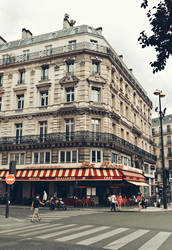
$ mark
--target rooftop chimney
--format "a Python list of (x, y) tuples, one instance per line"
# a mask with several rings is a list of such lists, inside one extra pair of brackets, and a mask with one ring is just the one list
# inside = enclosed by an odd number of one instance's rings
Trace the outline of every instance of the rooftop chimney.
[(32, 37), (32, 33), (28, 30), (24, 28), (22, 30), (22, 39), (26, 39)]
[(65, 14), (63, 22), (63, 29), (70, 29), (68, 28), (73, 27), (76, 22), (75, 20), (70, 20), (69, 22), (69, 15), (67, 14)]
[(0, 45), (5, 44), (8, 42), (0, 36)]
[(123, 59), (123, 55), (119, 55), (119, 58), (122, 59)]

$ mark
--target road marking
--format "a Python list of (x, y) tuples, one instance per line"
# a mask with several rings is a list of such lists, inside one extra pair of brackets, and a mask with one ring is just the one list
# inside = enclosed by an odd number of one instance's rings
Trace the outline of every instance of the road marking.
[(90, 245), (97, 242), (105, 239), (115, 235), (123, 232), (129, 230), (129, 228), (119, 228), (117, 229), (116, 229), (106, 233), (100, 234), (98, 236), (92, 237), (88, 239), (78, 242), (76, 243), (79, 245)]
[(27, 228), (31, 229), (30, 228), (40, 227), (45, 225), (49, 225), (46, 223), (45, 224), (33, 225), (28, 226), (27, 224), (26, 226), (22, 227), (16, 228), (15, 228), (8, 230), (0, 231), (1, 235), (3, 233), (9, 233), (14, 232), (15, 229), (15, 232), (18, 231), (20, 231), (26, 228), (26, 227), (27, 225), (27, 227)]
[(141, 230), (137, 230), (137, 231), (123, 237), (119, 239), (112, 242), (103, 248), (107, 249), (111, 249), (116, 250), (124, 246), (134, 240), (145, 234), (149, 232), (149, 230), (145, 230), (139, 229)]
[(164, 241), (166, 241), (171, 234), (170, 232), (160, 232), (157, 234), (151, 239), (143, 245), (137, 250), (156, 250), (162, 245)]
[(86, 231), (75, 234), (74, 234), (67, 236), (57, 239), (54, 240), (56, 241), (60, 241), (62, 242), (71, 240), (84, 236), (100, 231), (110, 228), (107, 226), (100, 226), (102, 227), (93, 228), (95, 229), (90, 229)]
[[(40, 227), (38, 231), (37, 228), (33, 228), (31, 232), (30, 233), (30, 229), (27, 228), (23, 230), (23, 234), (18, 235), (20, 236), (24, 236), (23, 237), (32, 235), (32, 234), (36, 235), (34, 234), (39, 234), (41, 231), (41, 233), (51, 231), (53, 227), (53, 230), (57, 225), (58, 227), (58, 229), (61, 224), (50, 224), (52, 225), (47, 225), (45, 228), (45, 226), (42, 228), (40, 230)], [(36, 231), (38, 232), (35, 232)]]
[[(56, 236), (70, 232), (78, 231), (84, 229), (89, 228), (94, 226), (92, 225), (85, 225), (83, 226), (82, 226), (70, 229), (65, 230), (58, 232), (52, 233), (47, 235), (46, 233), (46, 235), (42, 235), (35, 238), (44, 239), (45, 239)], [(72, 224), (68, 225), (65, 227), (69, 226), (68, 227), (72, 225)], [(73, 224), (76, 226), (78, 225)]]

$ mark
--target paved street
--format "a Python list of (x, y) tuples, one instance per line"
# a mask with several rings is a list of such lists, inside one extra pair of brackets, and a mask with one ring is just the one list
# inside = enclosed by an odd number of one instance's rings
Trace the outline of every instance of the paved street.
[(65, 211), (50, 211), (47, 209), (41, 208), (41, 222), (30, 223), (31, 213), (27, 207), (21, 208), (10, 207), (10, 214), (17, 215), (14, 217), (4, 218), (3, 213), (3, 206), (0, 209), (0, 217), (1, 221), (0, 228), (0, 240), (1, 242), (0, 249), (4, 250), (13, 249), (30, 249), (34, 250), (59, 249), (103, 249), (140, 250), (153, 250), (157, 249), (164, 250), (171, 250), (172, 240), (172, 212), (171, 208), (167, 210), (156, 208), (149, 208), (138, 212), (136, 208), (128, 209), (124, 209), (120, 212), (110, 212), (109, 208), (83, 209), (72, 209)]

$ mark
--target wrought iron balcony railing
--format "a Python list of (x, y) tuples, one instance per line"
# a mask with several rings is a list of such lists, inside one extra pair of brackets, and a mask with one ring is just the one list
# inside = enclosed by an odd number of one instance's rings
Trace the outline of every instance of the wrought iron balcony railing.
[(53, 133), (41, 136), (39, 135), (27, 135), (19, 137), (1, 137), (0, 140), (0, 146), (6, 145), (17, 144), (29, 144), (46, 143), (44, 142), (52, 143), (67, 142), (71, 141), (76, 142), (90, 142), (94, 141), (97, 142), (110, 143), (114, 143), (122, 147), (127, 150), (129, 150), (153, 160), (156, 161), (156, 156), (151, 154), (132, 144), (117, 136), (113, 134), (105, 133), (98, 133), (87, 131), (76, 131), (78, 132), (66, 133)]
[(25, 54), (17, 56), (8, 56), (5, 60), (3, 59), (0, 60), (0, 66), (11, 65), (34, 60), (47, 57), (54, 55), (56, 55), (67, 52), (72, 52), (85, 49), (99, 52), (107, 54), (111, 56), (121, 69), (127, 76), (130, 80), (139, 90), (142, 94), (147, 100), (150, 104), (151, 106), (152, 104), (152, 103), (149, 98), (148, 98), (146, 93), (137, 80), (132, 75), (129, 71), (122, 63), (116, 54), (109, 48), (98, 44), (95, 47), (92, 43), (86, 42), (82, 42), (80, 43), (76, 43), (75, 46), (71, 47), (71, 45), (69, 45), (53, 48), (51, 50), (51, 54), (47, 54), (47, 50), (37, 51), (32, 53), (28, 53), (27, 56)]

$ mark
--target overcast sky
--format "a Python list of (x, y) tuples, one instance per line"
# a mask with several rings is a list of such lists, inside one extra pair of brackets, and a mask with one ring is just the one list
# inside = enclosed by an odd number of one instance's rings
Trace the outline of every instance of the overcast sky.
[[(153, 74), (149, 63), (155, 59), (155, 53), (153, 47), (142, 49), (138, 42), (139, 33), (143, 30), (150, 31), (150, 27), (147, 19), (145, 10), (140, 8), (140, 4), (142, 0), (89, 0), (85, 1), (81, 0), (67, 0), (63, 1), (59, 0), (51, 0), (47, 1), (43, 0), (31, 0), (27, 1), (19, 0), (1, 0), (0, 13), (0, 34), (7, 42), (20, 39), (22, 28), (25, 28), (30, 30), (34, 36), (62, 29), (63, 19), (65, 13), (69, 13), (70, 19), (76, 20), (76, 25), (86, 24), (96, 28), (101, 26), (103, 29), (103, 35), (118, 54), (123, 55), (123, 59), (128, 68), (132, 68), (135, 76), (146, 91), (149, 97), (152, 101), (154, 107), (152, 111), (154, 117), (159, 116), (154, 111), (155, 107), (158, 106), (158, 97), (153, 95), (154, 90), (157, 89), (162, 90), (166, 95), (166, 97), (162, 99), (162, 108), (167, 108), (166, 114), (172, 114), (172, 61), (172, 57), (168, 62), (165, 70), (159, 73)], [(154, 0), (152, 1), (156, 2), (159, 0)]]

